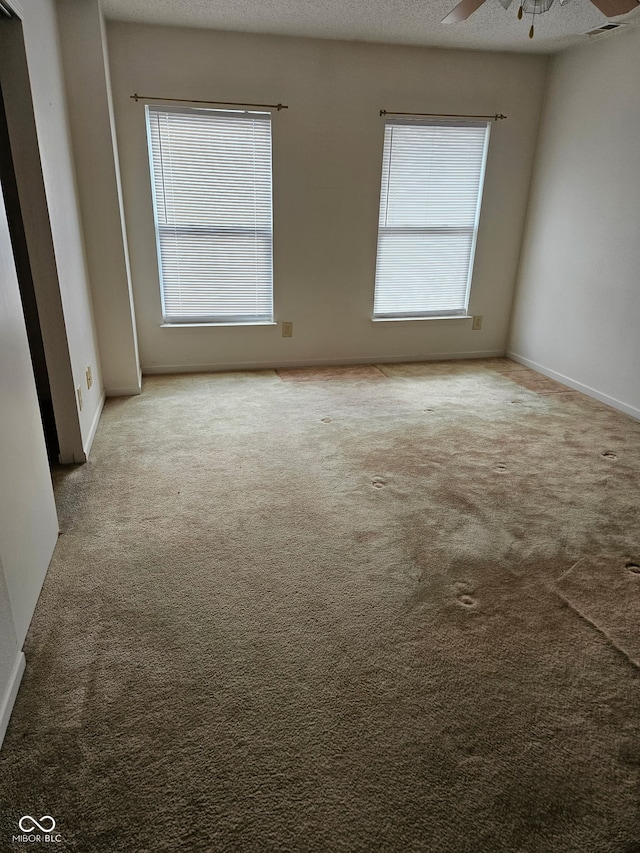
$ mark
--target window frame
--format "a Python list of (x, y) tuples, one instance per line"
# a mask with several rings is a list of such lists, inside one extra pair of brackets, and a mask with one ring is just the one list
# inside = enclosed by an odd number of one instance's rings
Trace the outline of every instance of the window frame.
[[(483, 198), (490, 137), (491, 122), (484, 120), (471, 120), (405, 117), (392, 117), (385, 120), (384, 129), (377, 239), (376, 252), (376, 263), (372, 320), (378, 322), (439, 319), (469, 319), (469, 307), (480, 218)], [(391, 148), (387, 154), (388, 132), (399, 126), (438, 127), (463, 127), (484, 128), (484, 140), (480, 167), (478, 173), (478, 190), (475, 202), (474, 226), (410, 226), (406, 225), (392, 226), (381, 225), (383, 205), (388, 198), (391, 167)], [(380, 283), (380, 268), (382, 235), (393, 233), (406, 234), (410, 232), (425, 234), (450, 234), (457, 232), (471, 234), (471, 240), (463, 306), (453, 309), (380, 311), (375, 309), (382, 287)]]
[[(145, 105), (145, 122), (147, 150), (151, 189), (159, 289), (162, 318), (161, 326), (166, 327), (258, 325), (274, 325), (273, 229), (273, 127), (271, 111), (261, 110), (219, 108), (155, 103)], [(229, 226), (189, 224), (185, 225), (161, 224), (158, 218), (159, 202), (157, 194), (151, 123), (153, 113), (159, 114), (170, 113), (181, 115), (204, 114), (235, 119), (243, 121), (256, 117), (268, 121), (269, 131), (268, 183), (269, 189), (269, 227), (258, 229), (254, 226)], [(220, 235), (229, 236), (230, 232), (237, 231), (239, 235), (251, 236), (263, 230), (262, 237), (267, 241), (268, 271), (268, 311), (252, 314), (240, 311), (236, 314), (192, 314), (167, 311), (164, 279), (166, 274), (163, 263), (161, 240), (163, 231), (168, 235), (177, 233), (209, 236)]]

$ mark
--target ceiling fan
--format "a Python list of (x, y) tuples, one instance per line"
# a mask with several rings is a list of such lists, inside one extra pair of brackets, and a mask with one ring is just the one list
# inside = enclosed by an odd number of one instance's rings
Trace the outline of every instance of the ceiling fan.
[[(589, 0), (592, 4), (608, 18), (615, 17), (626, 14), (640, 5), (640, 0)], [(441, 22), (445, 24), (456, 23), (464, 21), (483, 5), (488, 0), (461, 0)], [(522, 18), (524, 13), (539, 14), (548, 11), (553, 4), (554, 0), (520, 0), (520, 5), (518, 11), (518, 18)], [(506, 10), (510, 7), (512, 0), (498, 0)], [(533, 24), (529, 32), (529, 37), (533, 38), (534, 30)], [(561, 6), (568, 0), (559, 0)]]

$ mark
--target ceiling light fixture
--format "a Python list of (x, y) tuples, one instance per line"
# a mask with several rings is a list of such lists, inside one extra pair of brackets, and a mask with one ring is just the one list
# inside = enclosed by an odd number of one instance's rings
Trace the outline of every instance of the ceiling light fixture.
[[(626, 14), (637, 8), (640, 4), (640, 0), (589, 0), (592, 4), (608, 18), (615, 17)], [(520, 0), (518, 11), (518, 19), (522, 19), (525, 14), (532, 14), (532, 22), (529, 32), (529, 38), (533, 38), (534, 34), (535, 15), (549, 11), (555, 0)], [(488, 0), (461, 0), (443, 20), (445, 24), (462, 22), (468, 18)], [(498, 0), (506, 10), (510, 7), (512, 0)], [(561, 6), (568, 0), (559, 0)]]

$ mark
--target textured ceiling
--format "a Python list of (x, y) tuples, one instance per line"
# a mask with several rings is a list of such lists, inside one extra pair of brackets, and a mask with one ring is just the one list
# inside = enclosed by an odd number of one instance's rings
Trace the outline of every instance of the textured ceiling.
[[(524, 52), (553, 52), (594, 39), (616, 38), (616, 31), (589, 37), (585, 35), (586, 31), (607, 23), (607, 19), (587, 0), (569, 0), (562, 6), (557, 1), (549, 11), (536, 18), (534, 40), (528, 38), (531, 15), (517, 21), (518, 0), (506, 12), (498, 0), (489, 0), (465, 22), (444, 26), (439, 22), (456, 5), (456, 0), (320, 0), (101, 0), (106, 17), (117, 20), (246, 32), (361, 41)], [(640, 24), (640, 5), (633, 13), (615, 20), (633, 25)]]

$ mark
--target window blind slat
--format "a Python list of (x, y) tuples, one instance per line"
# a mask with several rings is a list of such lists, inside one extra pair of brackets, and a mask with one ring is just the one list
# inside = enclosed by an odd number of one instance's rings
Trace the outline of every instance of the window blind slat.
[(380, 204), (374, 308), (374, 317), (379, 318), (465, 314), (467, 309), (489, 130), (488, 123), (452, 123), (395, 119), (386, 121), (385, 129)]
[(164, 322), (258, 322), (273, 320), (272, 271), (272, 217), (271, 118), (269, 114), (150, 106), (146, 110)]

